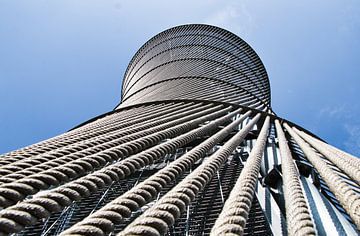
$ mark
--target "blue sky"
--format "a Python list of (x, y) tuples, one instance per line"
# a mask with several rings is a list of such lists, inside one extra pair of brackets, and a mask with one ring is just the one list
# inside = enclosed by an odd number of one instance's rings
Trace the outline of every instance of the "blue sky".
[(187, 0), (176, 1), (118, 0), (0, 0), (0, 153), (10, 151), (59, 134), (90, 118), (113, 109), (120, 99), (121, 80), (127, 65), (132, 56), (141, 45), (154, 35), (173, 26), (188, 23), (204, 23), (216, 25), (229, 30), (238, 35), (251, 45), (262, 59), (269, 75), (272, 91), (272, 105), (277, 114), (294, 122), (315, 133), (330, 143), (360, 157), (360, 3), (356, 0), (305, 0), (301, 1), (219, 0), (199, 1)]

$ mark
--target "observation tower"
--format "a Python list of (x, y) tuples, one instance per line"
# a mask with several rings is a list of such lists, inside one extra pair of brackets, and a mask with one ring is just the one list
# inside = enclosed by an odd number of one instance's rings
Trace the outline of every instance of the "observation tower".
[(191, 24), (178, 26), (164, 31), (147, 41), (135, 54), (128, 66), (123, 79), (121, 101), (112, 111), (94, 118), (56, 137), (1, 155), (0, 164), (0, 235), (169, 235), (358, 235), (360, 227), (360, 159), (332, 146), (305, 129), (275, 114), (271, 107), (271, 97), (269, 80), (264, 66), (255, 51), (243, 40), (229, 31), (211, 25)]

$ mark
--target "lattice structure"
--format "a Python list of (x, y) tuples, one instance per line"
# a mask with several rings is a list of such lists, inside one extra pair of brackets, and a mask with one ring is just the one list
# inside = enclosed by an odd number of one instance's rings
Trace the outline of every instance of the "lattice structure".
[(210, 25), (184, 25), (169, 29), (155, 36), (141, 47), (130, 62), (123, 80), (121, 103), (112, 111), (94, 118), (61, 135), (27, 147), (4, 154), (0, 158), (0, 234), (31, 235), (206, 235), (358, 235), (360, 226), (360, 159), (333, 147), (301, 127), (275, 115), (271, 108), (270, 87), (266, 71), (260, 59), (247, 43), (228, 31)]

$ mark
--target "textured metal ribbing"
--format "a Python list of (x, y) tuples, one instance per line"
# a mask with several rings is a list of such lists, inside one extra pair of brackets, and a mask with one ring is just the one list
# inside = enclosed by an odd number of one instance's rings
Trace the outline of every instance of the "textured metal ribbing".
[[(262, 101), (255, 97), (249, 97), (248, 91), (247, 91), (240, 87), (229, 83), (225, 83), (219, 80), (215, 80), (201, 77), (181, 77), (156, 83), (156, 84), (146, 87), (132, 96), (130, 101), (123, 101), (122, 106), (134, 103), (138, 103), (145, 102), (149, 100), (157, 100), (160, 93), (163, 100), (175, 99), (182, 97), (189, 99), (200, 99), (235, 103), (260, 109), (264, 108)], [(187, 82), (191, 79), (191, 83)], [(221, 86), (219, 88), (219, 82)]]
[[(32, 174), (38, 173), (42, 171), (47, 170), (60, 165), (65, 164), (72, 160), (102, 152), (112, 147), (131, 141), (135, 139), (163, 129), (169, 127), (167, 122), (173, 122), (173, 121), (195, 113), (200, 111), (200, 115), (204, 113), (204, 109), (212, 106), (209, 104), (198, 108), (199, 105), (191, 105), (185, 108), (170, 113), (164, 116), (159, 116), (158, 119), (147, 122), (143, 124), (139, 124), (139, 126), (129, 127), (124, 130), (119, 130), (119, 132), (108, 136), (96, 138), (94, 143), (82, 143), (75, 146), (75, 149), (71, 148), (71, 152), (68, 150), (63, 150), (59, 152), (53, 151), (56, 153), (48, 153), (45, 155), (36, 156), (30, 159), (24, 160), (25, 163), (20, 162), (20, 166), (16, 166), (18, 162), (14, 166), (10, 166), (10, 170), (15, 172), (1, 177), (0, 178), (0, 183), (11, 183)], [(4, 168), (0, 168), (0, 172), (8, 171), (6, 165)], [(0, 186), (0, 197), (1, 195), (1, 184)]]
[(53, 163), (53, 159), (59, 164), (67, 162), (69, 156), (73, 156), (75, 155), (80, 156), (91, 155), (107, 149), (114, 146), (131, 140), (131, 135), (138, 133), (142, 131), (181, 117), (201, 111), (212, 105), (205, 105), (197, 104), (191, 105), (187, 104), (182, 106), (178, 106), (160, 112), (156, 112), (141, 122), (138, 118), (138, 124), (133, 126), (131, 122), (124, 122), (123, 127), (115, 127), (118, 125), (114, 125), (116, 130), (99, 134), (95, 137), (87, 139), (81, 142), (79, 142), (42, 154), (28, 158), (22, 159), (13, 163), (6, 165), (0, 167), (0, 184), (12, 182), (29, 175), (37, 173), (42, 170), (46, 170), (50, 162)]
[(190, 125), (184, 122), (192, 121), (189, 128), (193, 127), (201, 123), (210, 118), (212, 112), (218, 115), (228, 110), (228, 108), (218, 111), (223, 106), (222, 105), (211, 108), (162, 124), (146, 130), (129, 135), (127, 138), (131, 137), (131, 139), (124, 140), (123, 144), (117, 144), (112, 147), (93, 155), (88, 156), (84, 155), (80, 156), (74, 155), (65, 159), (65, 163), (60, 163), (56, 160), (53, 161), (53, 165), (45, 165), (44, 168), (47, 169), (7, 184), (3, 184), (0, 188), (0, 207), (6, 207), (12, 205), (29, 195), (36, 193), (41, 189), (47, 189), (53, 185), (57, 185), (88, 171), (101, 167), (113, 160), (139, 152), (158, 143), (163, 139), (170, 138), (179, 133), (170, 132), (185, 126)]
[(352, 178), (359, 184), (360, 184), (360, 159), (349, 154), (341, 151), (332, 146), (314, 138), (307, 134), (295, 128), (294, 128), (297, 133), (320, 152), (328, 159)]
[(301, 139), (293, 129), (288, 124), (284, 123), (285, 128), (300, 147), (305, 154), (308, 159), (315, 168), (319, 173), (329, 187), (330, 189), (350, 216), (356, 225), (359, 230), (360, 228), (360, 195), (356, 192), (334, 171), (317, 155), (305, 141)]
[(181, 106), (181, 104), (175, 104), (173, 105), (167, 104), (160, 105), (141, 107), (123, 111), (117, 113), (97, 120), (89, 124), (72, 131), (63, 134), (58, 136), (41, 142), (3, 155), (1, 155), (0, 164), (5, 165), (13, 163), (31, 156), (31, 157), (45, 153), (52, 152), (52, 153), (61, 148), (92, 138), (96, 138), (101, 134), (123, 128), (141, 121), (142, 118), (149, 115), (146, 114), (157, 113), (163, 110)]
[(331, 149), (331, 151), (335, 153), (343, 158), (344, 158), (349, 161), (348, 162), (356, 167), (359, 167), (360, 165), (360, 161), (359, 157), (354, 156), (335, 147), (324, 143), (326, 145)]
[[(115, 211), (118, 215), (119, 213), (118, 220), (131, 216), (131, 212), (135, 211), (147, 203), (153, 200), (163, 188), (180, 176), (192, 166), (196, 161), (205, 156), (206, 153), (217, 143), (223, 139), (246, 118), (249, 116), (250, 112), (248, 112), (243, 116), (236, 120), (220, 131), (212, 136), (172, 163), (126, 193), (111, 202), (98, 211), (83, 220), (64, 232), (62, 235), (78, 234), (83, 235), (94, 234), (94, 227), (99, 229), (95, 231), (100, 235), (107, 235), (109, 229), (112, 229), (117, 221), (113, 219)], [(217, 127), (230, 119), (241, 111), (241, 108), (229, 114), (191, 132), (194, 135), (201, 136), (203, 132), (207, 133), (214, 128)], [(103, 220), (105, 225), (98, 225), (94, 222), (102, 221)], [(136, 204), (129, 205), (129, 202), (133, 204), (134, 200)]]
[(160, 235), (164, 234), (180, 215), (195, 197), (199, 191), (203, 189), (207, 183), (221, 166), (226, 159), (243, 140), (248, 133), (260, 118), (260, 114), (257, 114), (249, 123), (228, 141), (217, 151), (212, 155), (194, 171), (190, 174), (157, 202), (157, 203), (136, 219), (122, 231), (119, 235)]
[(300, 183), (298, 170), (295, 165), (289, 148), (287, 142), (285, 135), (279, 121), (275, 120), (276, 131), (278, 136), (282, 165), (283, 185), (285, 202), (286, 206), (286, 214), (287, 230), (290, 235), (300, 235), (298, 236), (316, 235), (313, 222), (304, 196), (302, 188)]
[[(139, 169), (151, 163), (162, 156), (195, 139), (201, 132), (203, 133), (208, 129), (202, 128), (192, 133), (180, 136), (171, 141), (156, 146), (145, 151), (145, 153), (132, 156), (109, 167), (100, 170), (91, 175), (88, 175), (67, 185), (64, 185), (40, 196), (20, 203), (13, 207), (8, 208), (0, 212), (0, 231), (7, 233), (17, 232), (17, 229), (22, 226), (34, 224), (36, 220), (47, 217), (50, 212), (56, 212), (68, 205), (73, 201), (81, 199), (81, 197), (88, 196), (98, 188), (102, 187), (127, 176)], [(159, 137), (164, 136), (167, 138), (174, 137), (189, 130), (206, 121), (221, 116), (227, 112), (232, 108), (226, 108), (205, 116), (185, 122), (161, 132), (156, 133), (153, 137)], [(29, 186), (18, 186), (9, 184), (7, 190), (16, 187), (16, 190), (20, 192), (30, 191)], [(48, 172), (46, 177), (59, 177), (53, 172)], [(145, 140), (139, 141), (143, 147)], [(37, 176), (46, 176), (43, 173)], [(67, 167), (71, 170), (71, 164)], [(123, 153), (122, 159), (126, 157)]]
[(215, 223), (213, 227), (210, 235), (224, 235), (228, 234), (237, 235), (242, 235), (248, 216), (255, 191), (255, 187), (258, 179), (261, 161), (266, 143), (270, 121), (270, 117), (266, 117), (265, 121), (258, 137), (255, 145), (234, 187), (225, 203), (222, 211)]

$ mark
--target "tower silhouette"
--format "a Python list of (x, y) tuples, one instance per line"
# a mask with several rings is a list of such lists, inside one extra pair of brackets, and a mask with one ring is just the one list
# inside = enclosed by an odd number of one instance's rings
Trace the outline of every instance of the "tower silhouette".
[(332, 146), (310, 132), (286, 119), (277, 116), (272, 110), (269, 79), (261, 60), (249, 45), (233, 33), (220, 28), (208, 25), (191, 24), (174, 27), (158, 34), (145, 43), (133, 57), (124, 75), (121, 101), (112, 111), (94, 118), (59, 136), (4, 154), (0, 158), (0, 234), (41, 235), (226, 235), (358, 235), (360, 227), (360, 163), (359, 159)]

